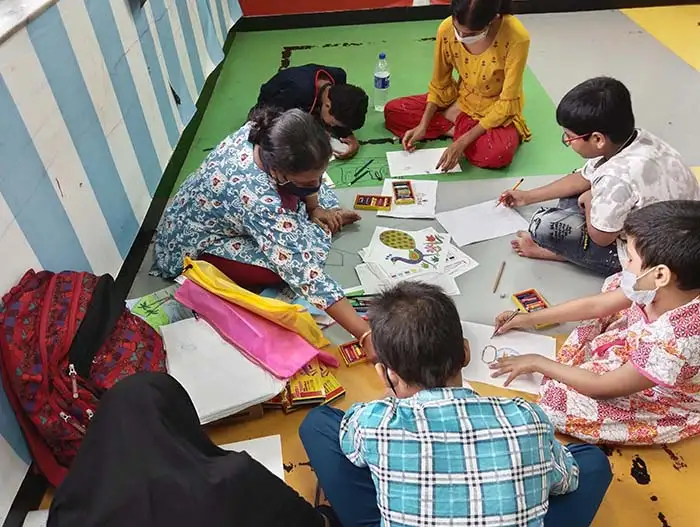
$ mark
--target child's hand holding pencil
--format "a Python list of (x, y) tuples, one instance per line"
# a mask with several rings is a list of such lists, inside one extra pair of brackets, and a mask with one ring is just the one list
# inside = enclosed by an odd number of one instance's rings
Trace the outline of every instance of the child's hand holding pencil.
[(527, 197), (527, 191), (519, 191), (518, 189), (525, 179), (521, 178), (514, 186), (512, 189), (504, 191), (498, 199), (496, 206), (503, 204), (505, 206), (511, 208), (523, 206), (529, 204)]

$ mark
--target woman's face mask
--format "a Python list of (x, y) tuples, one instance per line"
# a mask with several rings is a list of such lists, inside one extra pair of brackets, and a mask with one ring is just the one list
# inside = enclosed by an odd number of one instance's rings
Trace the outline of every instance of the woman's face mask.
[(298, 197), (303, 198), (310, 196), (318, 192), (322, 186), (322, 182), (320, 179), (317, 185), (312, 186), (314, 187), (304, 186), (299, 186), (287, 179), (283, 182), (277, 182), (278, 187)]
[(489, 25), (483, 31), (475, 35), (464, 36), (464, 37), (460, 35), (456, 28), (454, 28), (455, 37), (463, 44), (468, 45), (472, 45), (477, 43), (484, 39), (488, 35)]
[(628, 299), (634, 303), (641, 305), (645, 307), (651, 304), (655, 298), (658, 288), (651, 290), (637, 290), (635, 287), (639, 280), (656, 269), (652, 268), (637, 276), (633, 272), (623, 269), (622, 274), (620, 288)]

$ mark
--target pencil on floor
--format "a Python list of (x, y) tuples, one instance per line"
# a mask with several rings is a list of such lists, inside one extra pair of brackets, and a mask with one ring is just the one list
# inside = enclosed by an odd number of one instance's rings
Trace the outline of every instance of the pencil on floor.
[(503, 273), (506, 263), (504, 260), (501, 265), (494, 284), (493, 291), (494, 295), (496, 293)]

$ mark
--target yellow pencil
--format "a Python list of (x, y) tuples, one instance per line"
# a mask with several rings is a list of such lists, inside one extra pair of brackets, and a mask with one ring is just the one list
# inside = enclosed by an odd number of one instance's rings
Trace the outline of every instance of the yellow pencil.
[[(524, 178), (522, 178), (513, 186), (514, 187), (510, 190), (513, 191), (517, 190), (524, 180)], [(498, 201), (496, 206), (497, 206), (504, 202), (503, 201), (502, 197), (500, 197)]]

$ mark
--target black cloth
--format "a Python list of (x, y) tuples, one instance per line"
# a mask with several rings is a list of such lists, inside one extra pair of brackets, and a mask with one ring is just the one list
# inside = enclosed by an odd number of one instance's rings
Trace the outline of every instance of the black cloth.
[(48, 527), (247, 527), (274, 526), (323, 527), (323, 517), (292, 489), (244, 452), (228, 452), (214, 445), (201, 428), (192, 402), (183, 387), (168, 374), (147, 372), (134, 375), (119, 382), (104, 395), (68, 476), (57, 490), (51, 506)]
[[(307, 65), (287, 68), (280, 71), (261, 87), (257, 103), (255, 108), (268, 106), (280, 108), (284, 111), (295, 108), (318, 115), (320, 108), (321, 101), (317, 99), (316, 80), (320, 70), (326, 78), (330, 76), (333, 85), (347, 84), (347, 76), (345, 71), (341, 68), (312, 64)], [(352, 130), (342, 127), (334, 127), (330, 130), (338, 137), (346, 137), (352, 134)]]

